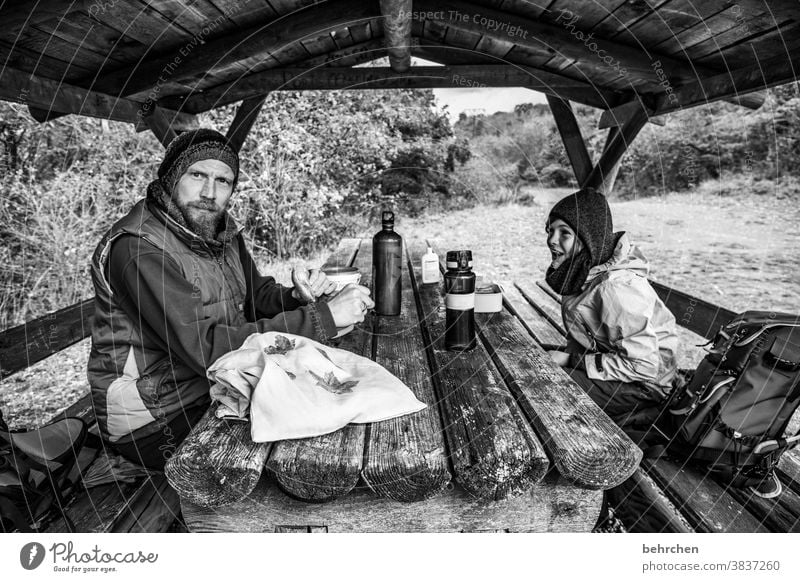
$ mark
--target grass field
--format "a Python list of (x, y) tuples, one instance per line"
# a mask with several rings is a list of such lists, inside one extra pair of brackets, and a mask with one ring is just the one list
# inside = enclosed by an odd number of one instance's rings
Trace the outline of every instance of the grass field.
[[(702, 189), (696, 194), (674, 194), (664, 197), (611, 203), (616, 230), (627, 230), (651, 262), (653, 279), (734, 310), (757, 309), (798, 312), (800, 308), (797, 291), (800, 283), (800, 231), (800, 209), (793, 200), (776, 196), (748, 196), (746, 192), (734, 197), (716, 197), (713, 191)], [(544, 223), (548, 209), (568, 190), (541, 190), (530, 192), (535, 203), (528, 205), (483, 206), (415, 219), (398, 218), (397, 230), (408, 240), (438, 238), (442, 250), (472, 248), (476, 272), (488, 279), (531, 282), (542, 278), (550, 256), (544, 244)], [(0, 407), (11, 425), (18, 427), (39, 425), (87, 391), (85, 369), (89, 346), (85, 341), (0, 383)], [(273, 274), (281, 282), (288, 283), (290, 268), (288, 264), (261, 265), (263, 272)], [(320, 265), (323, 254), (307, 262), (310, 267)], [(685, 356), (688, 361), (698, 357), (696, 351), (687, 350)], [(689, 336), (684, 336), (686, 345), (694, 342)], [(363, 233), (370, 237), (377, 226)]]

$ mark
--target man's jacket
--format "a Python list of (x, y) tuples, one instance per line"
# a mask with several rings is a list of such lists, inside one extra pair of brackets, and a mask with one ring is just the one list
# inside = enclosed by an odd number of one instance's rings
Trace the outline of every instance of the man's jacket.
[(562, 297), (562, 314), (565, 327), (571, 340), (581, 345), (585, 353), (584, 363), (588, 377), (595, 380), (634, 382), (644, 383), (654, 388), (663, 396), (668, 393), (676, 370), (677, 337), (674, 317), (657, 295), (647, 279), (649, 264), (639, 249), (632, 245), (627, 234), (622, 233), (609, 262), (592, 268), (580, 293)]
[(161, 430), (185, 408), (208, 402), (209, 384), (205, 371), (219, 357), (240, 347), (249, 334), (281, 330), (323, 341), (337, 334), (330, 311), (325, 303), (303, 306), (291, 296), (291, 291), (258, 272), (232, 219), (226, 215), (224, 243), (214, 250), (198, 236), (171, 218), (151, 196), (139, 202), (104, 235), (93, 256), (91, 270), (96, 296), (88, 374), (99, 427), (104, 438), (114, 443), (128, 442)]

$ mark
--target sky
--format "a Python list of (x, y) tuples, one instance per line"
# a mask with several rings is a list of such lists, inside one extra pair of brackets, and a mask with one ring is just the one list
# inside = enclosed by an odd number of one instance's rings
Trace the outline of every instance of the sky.
[(546, 99), (543, 93), (523, 88), (455, 88), (451, 89), (433, 89), (434, 94), (440, 107), (447, 105), (447, 110), (451, 120), (455, 122), (462, 111), (468, 114), (484, 113), (490, 115), (498, 111), (512, 111), (517, 104), (526, 103), (545, 103)]

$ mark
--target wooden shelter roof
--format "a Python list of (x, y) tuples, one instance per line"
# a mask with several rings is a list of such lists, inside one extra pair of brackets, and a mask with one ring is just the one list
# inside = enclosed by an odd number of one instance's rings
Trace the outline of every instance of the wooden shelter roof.
[[(0, 99), (26, 103), (40, 122), (69, 112), (137, 123), (156, 112), (167, 116), (177, 130), (196, 113), (282, 89), (514, 86), (529, 87), (568, 100), (610, 110), (638, 101), (651, 116), (724, 98), (755, 108), (763, 101), (755, 91), (794, 80), (800, 42), (800, 8), (794, 0), (560, 0), (372, 0), (40, 0), (36, 2), (9, 0), (0, 5)], [(412, 55), (447, 66), (410, 67)], [(389, 54), (390, 67), (357, 66)]]

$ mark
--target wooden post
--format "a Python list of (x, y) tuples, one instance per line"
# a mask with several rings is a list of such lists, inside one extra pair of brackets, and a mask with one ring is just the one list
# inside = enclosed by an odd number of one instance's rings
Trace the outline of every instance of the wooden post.
[(612, 127), (609, 131), (608, 137), (601, 157), (586, 180), (582, 183), (582, 187), (592, 187), (607, 195), (611, 192), (618, 171), (618, 167), (622, 157), (629, 146), (647, 122), (648, 117), (646, 109), (642, 106), (632, 111), (621, 127)]
[(400, 73), (408, 71), (411, 65), (411, 22), (412, 0), (380, 0), (380, 10), (383, 17), (383, 26), (390, 66), (393, 71)]
[(249, 98), (242, 101), (232, 122), (227, 132), (226, 136), (229, 142), (237, 152), (240, 151), (243, 144), (252, 127), (257, 119), (259, 113), (266, 99), (266, 95)]
[(585, 182), (592, 170), (592, 163), (578, 124), (569, 101), (551, 95), (547, 95), (548, 102), (574, 173), (578, 183), (581, 184)]
[(143, 116), (144, 122), (162, 144), (166, 148), (173, 139), (177, 137), (177, 133), (171, 124), (171, 120), (160, 108), (156, 106), (149, 115)]

